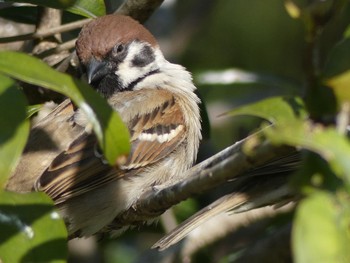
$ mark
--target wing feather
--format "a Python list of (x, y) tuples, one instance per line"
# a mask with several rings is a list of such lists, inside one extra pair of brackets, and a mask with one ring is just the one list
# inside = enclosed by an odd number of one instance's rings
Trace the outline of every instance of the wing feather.
[(119, 178), (139, 174), (144, 168), (157, 162), (171, 153), (185, 140), (185, 127), (183, 115), (181, 109), (175, 101), (174, 96), (169, 96), (166, 100), (158, 102), (155, 106), (152, 111), (137, 115), (128, 122), (128, 125), (131, 136), (131, 151), (125, 163), (120, 167), (112, 167), (106, 164), (102, 155), (97, 152), (99, 151), (95, 135), (84, 133), (71, 143), (68, 148), (56, 157), (51, 164), (36, 182), (35, 187), (38, 190), (44, 191), (50, 195), (58, 204), (66, 201), (66, 200), (93, 190)]

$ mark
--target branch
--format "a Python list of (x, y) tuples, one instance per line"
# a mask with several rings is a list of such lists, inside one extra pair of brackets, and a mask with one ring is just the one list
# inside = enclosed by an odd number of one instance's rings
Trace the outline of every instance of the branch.
[[(116, 13), (130, 16), (142, 23), (146, 21), (157, 8), (161, 5), (164, 0), (145, 0), (141, 1), (133, 0), (127, 0), (117, 9)], [(93, 19), (84, 19), (77, 21), (73, 22), (63, 25), (27, 34), (20, 35), (8, 37), (4, 37), (0, 38), (0, 43), (5, 43), (21, 41), (37, 39), (40, 39), (52, 36), (56, 34), (71, 31), (80, 28), (92, 20)]]
[(144, 23), (161, 4), (162, 4), (164, 0), (127, 0), (114, 12), (116, 13), (130, 16), (141, 23)]
[(254, 155), (246, 154), (242, 147), (245, 143), (251, 140), (256, 140), (256, 136), (252, 136), (240, 141), (190, 169), (185, 175), (183, 180), (173, 185), (164, 188), (160, 190), (154, 189), (147, 191), (139, 198), (138, 202), (125, 212), (113, 223), (113, 227), (117, 228), (127, 225), (138, 225), (145, 221), (158, 216), (174, 205), (182, 201), (225, 183), (246, 173), (250, 170), (281, 156), (290, 153), (295, 150), (288, 147), (277, 147), (266, 141), (257, 146), (254, 150)]
[(91, 20), (92, 19), (85, 19), (77, 21), (74, 22), (59, 26), (51, 28), (48, 28), (44, 30), (39, 30), (39, 31), (27, 34), (20, 35), (0, 38), (0, 43), (7, 43), (12, 42), (29, 40), (36, 39), (40, 39), (44, 38), (60, 33), (71, 31), (80, 28)]
[[(65, 42), (61, 44), (57, 44), (54, 48), (53, 46), (52, 48), (42, 52), (41, 54), (37, 55), (36, 56), (40, 58), (44, 58), (48, 56), (72, 49), (75, 47), (75, 43), (77, 39), (76, 38)], [(71, 54), (68, 54), (64, 57), (67, 57)], [(52, 66), (51, 63), (50, 66)]]

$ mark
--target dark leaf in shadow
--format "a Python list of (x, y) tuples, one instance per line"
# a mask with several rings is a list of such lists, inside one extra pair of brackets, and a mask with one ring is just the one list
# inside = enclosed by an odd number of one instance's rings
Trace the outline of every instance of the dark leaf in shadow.
[(22, 258), (20, 262), (26, 263), (24, 262), (50, 262), (54, 260), (62, 260), (66, 259), (67, 256), (66, 249), (67, 244), (67, 240), (63, 238), (59, 238), (61, 239), (55, 239), (44, 243), (34, 247), (27, 252)]

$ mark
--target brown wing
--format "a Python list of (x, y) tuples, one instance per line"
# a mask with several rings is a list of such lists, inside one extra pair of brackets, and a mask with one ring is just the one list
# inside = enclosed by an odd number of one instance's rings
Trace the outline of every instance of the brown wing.
[(69, 99), (67, 99), (58, 106), (49, 114), (35, 125), (31, 130), (26, 146), (19, 163), (13, 172), (6, 186), (7, 190), (18, 192), (29, 192), (33, 190), (34, 183), (43, 173), (54, 159), (63, 151), (68, 148), (72, 141), (76, 140), (85, 131), (82, 127), (74, 124), (72, 120), (74, 113), (74, 108)]
[(35, 186), (37, 190), (45, 191), (54, 199), (56, 203), (61, 203), (72, 197), (91, 191), (109, 182), (124, 176), (130, 176), (139, 173), (144, 167), (152, 164), (165, 157), (176, 149), (177, 146), (183, 142), (185, 134), (185, 126), (181, 108), (175, 103), (175, 99), (173, 97), (158, 105), (151, 111), (144, 114), (135, 116), (129, 123), (129, 129), (131, 136), (131, 151), (124, 165), (119, 168), (113, 168), (106, 164), (98, 149), (96, 140), (94, 135), (83, 134), (70, 145), (67, 150), (56, 157), (49, 167), (37, 181)]
[(171, 152), (183, 141), (185, 133), (185, 126), (182, 111), (179, 106), (175, 103), (175, 99), (172, 96), (171, 99), (166, 101), (161, 105), (157, 107), (151, 112), (140, 116), (136, 116), (131, 122), (129, 127), (131, 135), (131, 143), (132, 149), (127, 161), (123, 166), (123, 168), (131, 169), (145, 166), (156, 162)]

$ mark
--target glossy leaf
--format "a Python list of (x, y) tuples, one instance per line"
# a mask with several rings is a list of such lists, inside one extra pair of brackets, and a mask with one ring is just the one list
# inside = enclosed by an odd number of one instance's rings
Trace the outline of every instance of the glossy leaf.
[(26, 101), (23, 94), (18, 88), (13, 80), (0, 74), (0, 128), (0, 182), (0, 190), (6, 181), (8, 176), (17, 164), (27, 139), (29, 132), (29, 123), (26, 117)]
[(43, 104), (37, 104), (33, 105), (29, 105), (27, 108), (27, 118), (29, 118), (33, 116), (33, 115), (37, 113), (43, 108)]
[(338, 101), (341, 102), (350, 102), (350, 69), (343, 73), (332, 78), (327, 81), (327, 83), (334, 91)]
[(344, 38), (350, 38), (350, 25), (348, 25), (345, 30), (344, 33)]
[(292, 233), (292, 241), (294, 253), (294, 259), (296, 263), (300, 263), (321, 262), (325, 263), (342, 262), (350, 262), (350, 249), (349, 251), (350, 237), (349, 227), (350, 221), (350, 208), (347, 201), (340, 201), (329, 193), (321, 192), (317, 192), (312, 195), (301, 202), (297, 210)]
[(328, 86), (329, 86), (333, 89), (339, 103), (346, 102), (350, 102), (350, 49), (350, 38), (345, 38), (333, 48), (327, 60), (323, 73), (323, 78)]
[(0, 262), (8, 263), (13, 262), (65, 262), (67, 254), (67, 232), (63, 220), (61, 220), (58, 214), (54, 209), (51, 199), (43, 193), (36, 193), (22, 194), (0, 191)]
[(292, 18), (296, 19), (300, 18), (302, 11), (300, 8), (294, 1), (290, 0), (285, 0), (284, 3), (285, 8), (288, 13)]
[(130, 148), (128, 131), (118, 114), (110, 107), (104, 99), (86, 84), (68, 75), (56, 71), (51, 68), (41, 61), (35, 58), (22, 53), (12, 52), (0, 52), (0, 71), (25, 82), (51, 89), (61, 93), (71, 98), (81, 109), (86, 115), (92, 126), (97, 137), (100, 145), (104, 152), (106, 158), (110, 164), (114, 165), (118, 156), (127, 154)]
[[(36, 5), (54, 8), (61, 9), (67, 8), (73, 5), (76, 1), (76, 0), (36, 0), (22, 0), (19, 2), (24, 3), (28, 3)], [(2, 0), (5, 2), (15, 2), (17, 1), (9, 0)]]
[(326, 128), (320, 125), (311, 124), (310, 122), (292, 121), (291, 122), (281, 127), (273, 127), (270, 129), (265, 129), (265, 133), (272, 142), (276, 144), (286, 144), (292, 146), (300, 146), (305, 149), (312, 151), (318, 154), (329, 163), (334, 173), (335, 173), (341, 178), (345, 178), (349, 184), (350, 182), (350, 143), (346, 137), (338, 132), (333, 128)]
[(77, 0), (75, 4), (67, 10), (73, 13), (87, 17), (92, 18), (105, 15), (106, 13), (106, 8), (103, 0)]
[(298, 98), (288, 100), (281, 97), (274, 97), (234, 109), (227, 114), (234, 115), (251, 115), (260, 117), (269, 121), (274, 124), (271, 128), (264, 129), (264, 133), (270, 141), (276, 144), (283, 144), (300, 147), (314, 152), (318, 154), (329, 163), (332, 169), (340, 178), (345, 178), (349, 184), (350, 182), (350, 150), (350, 143), (346, 137), (338, 132), (333, 128), (326, 128), (320, 125), (316, 125), (306, 120), (306, 113), (302, 103)]
[(273, 98), (269, 98), (237, 108), (227, 113), (232, 116), (243, 115), (249, 115), (259, 117), (277, 125), (281, 123), (289, 122), (297, 118), (303, 119), (306, 115), (302, 102), (299, 98), (272, 97)]

